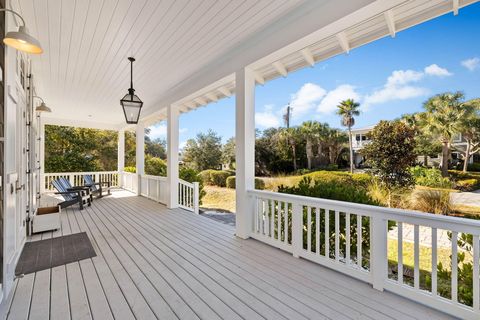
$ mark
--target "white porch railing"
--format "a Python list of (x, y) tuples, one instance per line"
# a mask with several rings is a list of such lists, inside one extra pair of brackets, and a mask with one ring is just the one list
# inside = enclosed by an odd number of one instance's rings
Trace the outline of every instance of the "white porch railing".
[(167, 177), (149, 175), (141, 175), (141, 195), (148, 198), (167, 205), (168, 191)]
[(55, 191), (51, 183), (54, 180), (63, 177), (69, 180), (71, 184), (75, 186), (84, 184), (84, 175), (92, 175), (95, 182), (106, 181), (110, 181), (112, 186), (118, 186), (118, 171), (102, 171), (100, 172), (78, 172), (56, 173), (46, 173), (42, 175), (41, 182), (41, 192), (51, 192)]
[[(140, 194), (143, 196), (161, 203), (167, 204), (168, 194), (168, 185), (166, 177), (149, 175), (140, 175)], [(199, 183), (197, 182), (192, 183), (179, 179), (178, 189), (178, 206), (186, 210), (191, 211), (197, 214), (199, 213)], [(139, 177), (136, 173), (123, 172), (123, 188), (136, 193), (139, 185), (138, 182)]]
[(178, 201), (179, 207), (193, 212), (197, 215), (199, 212), (199, 183), (197, 182), (190, 183), (186, 181), (179, 179)]
[(135, 173), (126, 172), (122, 172), (122, 185), (121, 185), (123, 189), (136, 193), (138, 188), (138, 175)]
[[(480, 221), (365, 205), (263, 191), (253, 190), (248, 193), (253, 198), (255, 207), (251, 237), (289, 252), (297, 257), (301, 257), (331, 268), (372, 284), (377, 289), (381, 290), (385, 289), (454, 315), (463, 319), (480, 319), (480, 285), (479, 281), (480, 253)], [(473, 265), (473, 277), (472, 281), (473, 303), (469, 306), (459, 301), (458, 271), (456, 267), (452, 268), (451, 279), (448, 284), (449, 294), (439, 295), (439, 280), (436, 267), (439, 259), (439, 247), (437, 243), (437, 236), (442, 229), (452, 233), (450, 246), (452, 265), (457, 267), (458, 251), (457, 239), (463, 234), (471, 235), (473, 239), (472, 257)], [(404, 278), (403, 252), (405, 243), (402, 229), (407, 225), (413, 226), (414, 236), (414, 256), (413, 281)], [(397, 274), (389, 272), (387, 226), (389, 222), (396, 222), (398, 232), (398, 241)], [(420, 244), (431, 247), (431, 260), (432, 270), (428, 270), (430, 274), (431, 284), (420, 283), (421, 274), (420, 265)], [(428, 230), (430, 244), (421, 243), (420, 230)]]

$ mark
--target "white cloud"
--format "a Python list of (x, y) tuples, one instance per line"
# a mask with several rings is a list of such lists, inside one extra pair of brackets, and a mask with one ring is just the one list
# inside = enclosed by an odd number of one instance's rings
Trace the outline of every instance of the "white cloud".
[(480, 59), (477, 57), (473, 57), (475, 58), (472, 58), (461, 61), (461, 65), (468, 69), (469, 71), (473, 71), (478, 68), (480, 64)]
[(167, 131), (167, 127), (165, 124), (161, 124), (159, 125), (151, 126), (150, 129), (149, 137), (153, 139), (166, 137)]
[(428, 75), (442, 77), (454, 75), (446, 69), (441, 67), (436, 64), (432, 64), (424, 68), (424, 72)]
[(349, 99), (353, 99), (357, 101), (361, 99), (360, 98), (359, 94), (355, 91), (355, 87), (351, 85), (347, 84), (343, 84), (332, 90), (328, 92), (317, 107), (317, 111), (323, 113), (333, 113), (337, 109), (337, 105), (343, 100)]
[(181, 134), (188, 132), (188, 128), (180, 128), (179, 131), (180, 135)]
[(363, 105), (363, 109), (367, 110), (371, 105), (384, 103), (395, 100), (403, 100), (420, 96), (427, 94), (429, 92), (424, 88), (414, 86), (411, 84), (419, 81), (424, 77), (424, 73), (412, 70), (396, 70), (390, 75), (382, 88), (373, 92), (372, 94), (366, 96)]
[(299, 118), (311, 111), (326, 94), (326, 90), (319, 86), (315, 84), (311, 83), (305, 83), (296, 93), (292, 95), (291, 99), (290, 104), (292, 108), (292, 116), (295, 118)]
[(275, 127), (279, 127), (280, 125), (280, 121), (278, 116), (273, 113), (273, 105), (265, 105), (264, 107), (264, 111), (255, 113), (255, 124), (259, 126), (265, 128)]
[(184, 141), (179, 143), (179, 148), (180, 150), (184, 149), (187, 143), (187, 141)]

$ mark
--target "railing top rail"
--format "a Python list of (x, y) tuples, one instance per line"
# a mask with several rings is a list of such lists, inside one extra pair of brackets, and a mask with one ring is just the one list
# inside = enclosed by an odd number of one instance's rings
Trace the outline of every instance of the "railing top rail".
[(194, 184), (181, 179), (179, 179), (179, 183), (180, 183), (192, 188), (194, 187)]
[(421, 213), (415, 211), (409, 210), (381, 207), (370, 205), (353, 203), (327, 199), (316, 198), (259, 190), (248, 190), (248, 194), (252, 196), (256, 196), (273, 200), (286, 201), (298, 204), (345, 212), (356, 213), (368, 216), (378, 215), (382, 215), (387, 219), (409, 223), (424, 225), (429, 225), (433, 227), (442, 228), (454, 231), (465, 232), (480, 235), (480, 220), (475, 220), (449, 216)]
[(98, 173), (105, 174), (111, 174), (118, 173), (118, 171), (89, 171), (87, 172), (45, 172), (44, 175), (59, 175), (78, 174), (94, 174)]
[(148, 175), (144, 174), (146, 175), (143, 175), (141, 176), (149, 179), (164, 181), (168, 180), (167, 179), (167, 177), (162, 176)]

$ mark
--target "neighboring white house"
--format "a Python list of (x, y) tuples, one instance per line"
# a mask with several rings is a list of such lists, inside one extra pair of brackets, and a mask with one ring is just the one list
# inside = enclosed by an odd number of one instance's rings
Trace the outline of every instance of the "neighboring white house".
[[(375, 125), (365, 127), (353, 129), (351, 130), (352, 137), (352, 143), (354, 154), (354, 161), (355, 167), (362, 167), (365, 161), (365, 157), (361, 153), (362, 148), (371, 142), (369, 135), (369, 132), (372, 131)], [(452, 160), (461, 160), (460, 152), (459, 152), (454, 149), (466, 149), (466, 140), (462, 136), (462, 134), (455, 134), (452, 140), (452, 147), (456, 147), (451, 149), (451, 156)], [(441, 153), (436, 157), (428, 157), (428, 165), (435, 165), (440, 163), (441, 157)], [(469, 161), (471, 163), (480, 161), (480, 152), (471, 155)], [(418, 162), (424, 162), (423, 156), (418, 156)]]

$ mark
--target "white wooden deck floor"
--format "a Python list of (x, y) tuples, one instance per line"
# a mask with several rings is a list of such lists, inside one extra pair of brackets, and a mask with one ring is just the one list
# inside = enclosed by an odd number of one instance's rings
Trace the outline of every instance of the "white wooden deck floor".
[(182, 210), (169, 210), (164, 206), (124, 191), (119, 191), (94, 202), (92, 206), (80, 212), (75, 206), (62, 212), (62, 230), (33, 236), (31, 240), (86, 231), (97, 253), (97, 257), (27, 275), (17, 280), (14, 295), (9, 308), (8, 319), (227, 319), (450, 319), (448, 316), (392, 294), (374, 290), (368, 285), (336, 272), (290, 255), (254, 240), (243, 240), (236, 238), (232, 227)]

